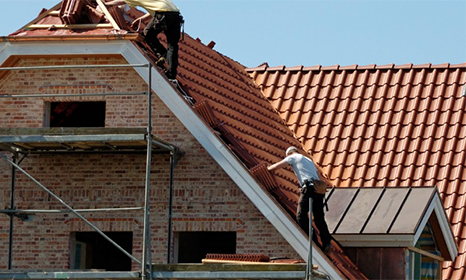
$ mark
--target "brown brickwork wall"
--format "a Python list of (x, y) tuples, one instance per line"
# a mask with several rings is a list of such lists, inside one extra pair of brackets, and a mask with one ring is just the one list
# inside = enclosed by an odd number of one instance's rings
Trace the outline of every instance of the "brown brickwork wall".
[[(263, 254), (272, 257), (282, 257), (299, 258), (295, 252), (187, 130), (155, 95), (153, 102), (153, 114), (154, 134), (180, 148), (185, 154), (177, 164), (174, 172), (173, 231), (235, 231), (237, 235), (237, 254)], [(146, 155), (74, 154), (61, 155), (30, 155), (20, 164), (23, 168), (75, 209), (143, 206)], [(66, 69), (62, 70), (22, 71), (8, 73), (0, 82), (0, 94), (30, 94), (124, 92), (147, 91), (147, 85), (135, 71), (130, 69)], [(15, 219), (13, 250), (13, 268), (30, 269), (68, 269), (69, 265), (70, 231), (92, 231), (85, 223), (70, 214), (37, 214), (30, 223)], [(44, 123), (45, 102), (58, 101), (106, 101), (106, 127), (139, 127), (147, 125), (147, 104), (145, 96), (115, 96), (111, 97), (97, 97), (0, 99), (0, 127), (42, 127)], [(169, 186), (169, 155), (153, 155), (150, 198), (151, 208), (151, 232), (154, 262), (166, 263), (167, 249), (168, 204)], [(141, 260), (143, 227), (143, 211), (128, 211), (107, 213), (86, 213), (82, 214), (103, 231), (133, 231), (133, 255)], [(22, 174), (18, 173), (16, 183), (16, 204), (18, 209), (64, 209), (61, 205)], [(124, 60), (118, 57), (56, 58), (24, 58), (16, 66), (79, 64), (124, 64)], [(0, 208), (9, 208), (10, 194), (11, 167), (0, 158)], [(9, 217), (0, 214), (0, 269), (6, 269), (8, 261), (8, 247)], [(133, 270), (139, 270), (140, 266), (133, 262)]]

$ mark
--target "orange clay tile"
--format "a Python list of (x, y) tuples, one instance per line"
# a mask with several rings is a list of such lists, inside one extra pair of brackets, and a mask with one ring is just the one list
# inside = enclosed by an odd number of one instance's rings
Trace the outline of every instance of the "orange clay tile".
[(466, 154), (463, 150), (466, 146), (466, 99), (464, 92), (466, 81), (466, 63), (455, 65), (446, 64), (434, 65), (428, 63), (421, 65), (391, 65), (305, 67), (292, 73), (309, 82), (306, 86), (319, 89), (297, 93), (295, 86), (307, 87), (291, 80), (289, 84), (280, 84), (280, 91), (278, 95), (276, 82), (290, 74), (286, 71), (270, 70), (266, 67), (246, 70), (266, 95), (272, 97), (272, 103), (290, 128), (295, 128), (296, 137), (302, 141), (304, 147), (326, 174), (333, 185), (350, 187), (369, 186), (412, 186), (437, 185), (459, 245), (459, 255), (455, 262), (445, 262), (443, 274), (443, 279), (465, 279), (466, 269), (464, 264), (466, 245), (466, 202), (464, 198), (466, 191)]

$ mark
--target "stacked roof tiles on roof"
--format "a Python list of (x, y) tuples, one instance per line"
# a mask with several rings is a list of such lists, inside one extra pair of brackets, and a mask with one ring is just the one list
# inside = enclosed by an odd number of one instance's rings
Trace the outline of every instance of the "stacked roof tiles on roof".
[(270, 68), (265, 65), (247, 70), (315, 161), (335, 186), (410, 186), (437, 185), (459, 246), (459, 255), (454, 263), (445, 262), (443, 279), (464, 279), (466, 275), (465, 265), (466, 241), (465, 205), (466, 157), (466, 98), (465, 94), (466, 64), (456, 65), (443, 64), (439, 65), (371, 65), (367, 66), (297, 67), (290, 68), (280, 67)]

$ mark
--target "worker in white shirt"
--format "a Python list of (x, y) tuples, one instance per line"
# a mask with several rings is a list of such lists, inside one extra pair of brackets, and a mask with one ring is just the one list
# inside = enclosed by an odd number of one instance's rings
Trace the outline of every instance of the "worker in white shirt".
[[(291, 146), (285, 152), (286, 157), (282, 160), (267, 167), (271, 171), (291, 165), (296, 176), (301, 186), (296, 217), (298, 223), (305, 233), (306, 232), (309, 236), (309, 220), (308, 216), (309, 208), (309, 198), (313, 198), (312, 208), (312, 212), (316, 226), (319, 231), (320, 238), (322, 243), (322, 250), (327, 254), (331, 248), (331, 238), (325, 218), (324, 211), (324, 200), (326, 189), (325, 184), (321, 178), (317, 168), (311, 159), (299, 153), (297, 147)], [(315, 233), (312, 238), (317, 245), (318, 243)]]

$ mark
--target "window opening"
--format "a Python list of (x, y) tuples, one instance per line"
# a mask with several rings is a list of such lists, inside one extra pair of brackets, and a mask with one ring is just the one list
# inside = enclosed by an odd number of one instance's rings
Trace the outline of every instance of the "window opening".
[(49, 113), (47, 114), (50, 127), (105, 127), (105, 112), (106, 102), (51, 102), (49, 108)]
[[(70, 268), (73, 269), (100, 269), (108, 271), (131, 271), (131, 259), (122, 252), (102, 236), (96, 232), (73, 232), (71, 235), (71, 245)], [(106, 235), (131, 254), (133, 245), (132, 243), (133, 237), (133, 232), (105, 232)]]
[(175, 234), (175, 263), (201, 263), (207, 254), (213, 253), (224, 254), (236, 254), (236, 232), (179, 232)]
[[(410, 278), (413, 279), (427, 280), (434, 279), (440, 279), (442, 264), (442, 262), (437, 259), (415, 252), (409, 251), (409, 258), (410, 260), (409, 264)], [(435, 256), (440, 256), (440, 253), (438, 249), (429, 223), (427, 223), (422, 232), (418, 241), (417, 242), (415, 247), (419, 249)]]

